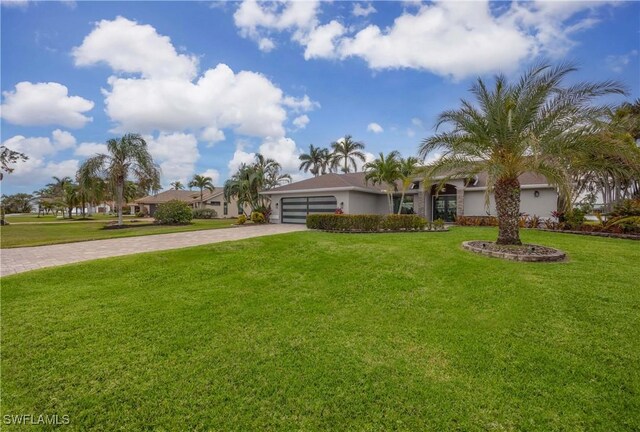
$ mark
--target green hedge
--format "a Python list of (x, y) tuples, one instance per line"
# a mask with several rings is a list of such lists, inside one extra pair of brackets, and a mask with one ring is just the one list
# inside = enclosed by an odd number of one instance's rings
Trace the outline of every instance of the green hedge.
[(307, 228), (331, 231), (356, 232), (402, 231), (415, 231), (424, 230), (427, 226), (427, 220), (417, 215), (359, 215), (337, 214), (312, 214), (307, 216), (306, 222)]
[(210, 219), (217, 218), (217, 213), (215, 209), (207, 208), (196, 208), (198, 209), (193, 209), (192, 214), (194, 219)]
[(171, 200), (165, 203), (159, 204), (153, 216), (157, 224), (189, 224), (193, 217), (192, 210), (185, 202), (178, 200)]

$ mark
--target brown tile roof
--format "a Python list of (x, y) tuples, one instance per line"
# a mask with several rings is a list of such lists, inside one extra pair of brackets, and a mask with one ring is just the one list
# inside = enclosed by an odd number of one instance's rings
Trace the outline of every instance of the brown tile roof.
[(332, 173), (310, 178), (271, 189), (267, 191), (262, 192), (266, 194), (277, 192), (278, 193), (317, 189), (358, 189), (367, 191), (373, 193), (381, 193), (382, 190), (386, 189), (386, 185), (374, 185), (370, 182), (367, 184), (365, 180), (365, 172), (340, 174)]
[[(387, 189), (387, 185), (374, 184), (365, 182), (365, 172), (358, 172), (356, 173), (338, 174), (332, 173), (310, 178), (282, 186), (262, 192), (265, 194), (274, 193), (296, 192), (305, 190), (324, 189), (356, 189), (372, 193), (381, 193)], [(518, 177), (522, 186), (537, 184), (547, 184), (545, 177), (531, 173), (526, 173)], [(482, 173), (478, 175), (478, 182), (472, 187), (486, 187), (487, 173)], [(422, 180), (422, 177), (416, 177), (416, 180)], [(398, 191), (401, 187), (398, 183)]]
[[(171, 200), (180, 200), (188, 203), (199, 202), (200, 200), (200, 194), (199, 190), (167, 190), (154, 195), (150, 195), (134, 201), (138, 204), (155, 204), (164, 203)], [(223, 193), (222, 187), (216, 187), (213, 192), (210, 192), (205, 190), (203, 194), (203, 200), (207, 200)]]

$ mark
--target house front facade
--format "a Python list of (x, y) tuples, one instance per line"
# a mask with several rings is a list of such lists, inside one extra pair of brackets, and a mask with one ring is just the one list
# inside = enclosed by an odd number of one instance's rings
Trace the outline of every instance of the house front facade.
[[(276, 223), (305, 223), (307, 214), (320, 213), (333, 213), (339, 208), (346, 214), (388, 214), (390, 209), (386, 185), (374, 185), (365, 181), (365, 173), (327, 174), (261, 192), (271, 200), (271, 222)], [(481, 216), (496, 215), (495, 202), (492, 195), (487, 208), (485, 198), (486, 186), (486, 175), (481, 174), (472, 179), (453, 179), (439, 190), (433, 185), (426, 185), (422, 179), (416, 179), (405, 193), (401, 212), (418, 214), (430, 220), (442, 219), (447, 222), (453, 222), (457, 216)], [(521, 203), (520, 212), (545, 218), (551, 217), (551, 213), (558, 209), (558, 194), (556, 188), (548, 183), (544, 177), (528, 173), (519, 176), (521, 187)], [(398, 212), (401, 199), (401, 191), (393, 192), (394, 212)]]
[(216, 188), (212, 191), (204, 191), (201, 202), (200, 191), (173, 190), (169, 190), (135, 200), (130, 206), (131, 215), (140, 212), (153, 216), (159, 204), (167, 202), (171, 200), (179, 200), (185, 202), (193, 209), (200, 208), (207, 208), (215, 210), (218, 218), (235, 218), (243, 213), (243, 209), (239, 207), (237, 200), (233, 198), (229, 201), (225, 200), (224, 194), (222, 188)]

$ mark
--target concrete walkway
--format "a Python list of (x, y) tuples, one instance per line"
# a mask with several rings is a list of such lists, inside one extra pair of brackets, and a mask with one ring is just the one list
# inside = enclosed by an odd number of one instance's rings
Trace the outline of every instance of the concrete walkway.
[(148, 252), (182, 248), (220, 242), (237, 240), (306, 230), (305, 225), (269, 224), (271, 225), (250, 226), (143, 236), (81, 242), (53, 245), (4, 249), (0, 250), (0, 276), (5, 276), (37, 269), (103, 258)]

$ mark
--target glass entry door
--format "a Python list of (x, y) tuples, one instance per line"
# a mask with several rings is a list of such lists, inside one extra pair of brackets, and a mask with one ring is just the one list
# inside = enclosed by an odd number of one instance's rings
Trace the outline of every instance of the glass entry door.
[(455, 221), (457, 205), (457, 197), (454, 195), (441, 195), (433, 198), (433, 220), (440, 219), (444, 220), (446, 222), (453, 222)]

